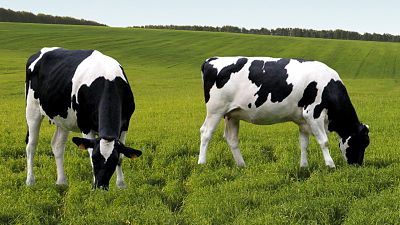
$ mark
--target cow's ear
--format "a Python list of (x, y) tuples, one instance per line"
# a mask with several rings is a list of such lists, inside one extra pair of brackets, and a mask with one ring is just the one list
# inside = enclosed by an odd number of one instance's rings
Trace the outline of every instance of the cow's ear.
[(122, 143), (118, 143), (116, 148), (118, 152), (119, 153), (123, 154), (127, 157), (132, 159), (135, 158), (139, 157), (142, 153), (140, 150), (138, 150), (128, 147), (124, 146)]
[(80, 149), (83, 149), (94, 148), (96, 141), (95, 139), (90, 139), (75, 137), (73, 137), (72, 140)]

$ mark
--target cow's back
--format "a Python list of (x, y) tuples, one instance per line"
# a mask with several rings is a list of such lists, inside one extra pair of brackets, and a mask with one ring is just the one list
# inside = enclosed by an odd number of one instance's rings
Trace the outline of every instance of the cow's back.
[(111, 112), (118, 114), (116, 120), (120, 120), (122, 124), (117, 124), (126, 130), (131, 116), (134, 110), (134, 102), (132, 93), (123, 70), (119, 63), (115, 60), (95, 50), (67, 50), (59, 48), (43, 48), (40, 52), (35, 54), (28, 59), (27, 66), (27, 91), (33, 91), (35, 99), (40, 103), (41, 111), (58, 126), (62, 127), (67, 130), (81, 131), (85, 133), (92, 131), (99, 132), (99, 107), (109, 107), (112, 109), (118, 108)]
[(270, 124), (287, 121), (298, 121), (302, 119), (302, 108), (298, 106), (305, 90), (310, 83), (315, 82), (317, 91), (314, 102), (320, 101), (323, 88), (331, 79), (340, 80), (336, 72), (321, 62), (295, 59), (284, 59), (264, 57), (215, 57), (207, 60), (202, 67), (206, 103), (208, 111), (216, 111), (229, 112), (229, 115), (256, 124)]
[(34, 92), (35, 99), (39, 99), (41, 107), (48, 117), (52, 119), (56, 116), (66, 118), (71, 104), (72, 76), (73, 77), (76, 69), (83, 60), (92, 54), (93, 50), (74, 50), (74, 51), (58, 48), (46, 51), (50, 49), (42, 49), (41, 52), (34, 55), (28, 60), (27, 71), (27, 83)]

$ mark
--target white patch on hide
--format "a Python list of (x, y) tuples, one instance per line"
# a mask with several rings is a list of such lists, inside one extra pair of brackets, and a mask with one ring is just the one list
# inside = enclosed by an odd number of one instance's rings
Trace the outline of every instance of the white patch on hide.
[(346, 161), (347, 161), (346, 152), (347, 148), (349, 148), (348, 140), (349, 141), (351, 137), (350, 135), (343, 144), (342, 139), (340, 139), (339, 144), (339, 146), (341, 150), (343, 156)]
[[(114, 59), (99, 52), (95, 50), (93, 53), (79, 64), (72, 79), (72, 89), (71, 96), (76, 95), (80, 87), (84, 85), (90, 86), (94, 80), (100, 77), (104, 77), (106, 80), (113, 81), (117, 77), (121, 77), (126, 83), (127, 81), (124, 75), (119, 63)], [(79, 103), (79, 99), (77, 99), (77, 103)]]
[(101, 155), (105, 158), (105, 163), (106, 163), (108, 159), (112, 153), (112, 152), (114, 148), (114, 141), (109, 141), (102, 139), (100, 141), (100, 151)]
[(28, 69), (29, 69), (32, 73), (37, 62), (41, 59), (44, 54), (50, 51), (52, 51), (59, 48), (60, 47), (54, 47), (50, 48), (42, 48), (40, 52), (41, 52), (40, 56), (33, 62), (30, 65)]

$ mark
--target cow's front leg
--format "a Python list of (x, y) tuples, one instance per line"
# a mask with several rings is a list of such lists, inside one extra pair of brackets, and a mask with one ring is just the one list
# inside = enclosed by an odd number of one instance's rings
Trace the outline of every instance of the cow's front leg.
[[(82, 133), (82, 137), (88, 139), (95, 139), (95, 135), (93, 131), (90, 131), (88, 134)], [(87, 148), (88, 154), (89, 152), (89, 157), (92, 168), (93, 171), (94, 171), (93, 167), (94, 169), (92, 158), (93, 149), (91, 148)], [(95, 177), (93, 172), (93, 174), (93, 185), (95, 181)]]
[(326, 166), (330, 167), (331, 168), (335, 168), (335, 165), (332, 158), (331, 158), (328, 147), (328, 139), (327, 134), (325, 130), (325, 126), (323, 121), (322, 116), (317, 120), (315, 120), (310, 123), (310, 126), (313, 133), (317, 140), (318, 144), (319, 144), (322, 151)]
[(309, 125), (301, 125), (299, 130), (300, 132), (299, 139), (301, 150), (301, 156), (300, 163), (300, 167), (308, 167), (308, 159), (307, 148), (309, 143), (309, 139), (310, 129), (308, 126)]
[(51, 144), (53, 153), (55, 157), (57, 169), (57, 179), (56, 184), (59, 185), (65, 185), (67, 184), (67, 180), (64, 172), (64, 168), (63, 164), (64, 160), (64, 156), (65, 146), (69, 132), (59, 127), (57, 127), (52, 140)]
[[(116, 169), (116, 186), (121, 189), (126, 188), (126, 184), (124, 179), (124, 175), (122, 169), (122, 164), (123, 154), (120, 154), (120, 156)], [(120, 142), (123, 144), (125, 144), (126, 138), (126, 131), (123, 131), (122, 133), (121, 131)]]
[(238, 134), (239, 128), (239, 123), (240, 121), (236, 119), (230, 118), (226, 116), (225, 119), (225, 125), (224, 136), (226, 139), (231, 149), (234, 158), (236, 162), (238, 167), (243, 167), (246, 166), (239, 148)]
[(330, 167), (331, 168), (335, 168), (335, 165), (332, 158), (331, 158), (328, 147), (328, 139), (326, 135), (324, 136), (326, 137), (322, 137), (318, 138), (317, 136), (317, 140), (322, 150), (322, 151), (326, 166)]

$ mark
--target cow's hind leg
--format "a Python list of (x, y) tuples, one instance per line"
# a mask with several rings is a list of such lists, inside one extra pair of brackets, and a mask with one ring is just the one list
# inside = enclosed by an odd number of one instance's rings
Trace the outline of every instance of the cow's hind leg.
[(35, 184), (35, 179), (33, 169), (34, 156), (35, 152), (38, 142), (40, 127), (42, 119), (43, 118), (40, 112), (39, 106), (37, 102), (33, 99), (33, 92), (28, 92), (27, 100), (26, 113), (26, 119), (28, 127), (28, 131), (26, 139), (27, 170), (27, 174), (26, 183), (29, 186)]
[(301, 124), (303, 125), (299, 125), (299, 130), (300, 136), (299, 134), (299, 139), (301, 150), (301, 156), (300, 163), (300, 167), (308, 167), (308, 159), (307, 148), (309, 143), (310, 127), (306, 124)]
[(239, 127), (239, 120), (226, 116), (225, 119), (225, 125), (224, 136), (226, 139), (231, 149), (234, 158), (237, 164), (237, 166), (241, 167), (245, 166), (245, 163), (241, 154), (239, 147), (238, 135)]
[[(120, 154), (120, 156), (116, 169), (116, 182), (117, 188), (123, 189), (121, 188), (126, 188), (126, 184), (124, 179), (124, 175), (122, 169), (122, 164), (123, 154)], [(127, 131), (122, 131), (120, 137), (120, 142), (123, 144), (125, 144), (126, 136)]]
[(57, 179), (56, 184), (59, 185), (65, 185), (67, 184), (67, 180), (64, 171), (64, 166), (63, 164), (64, 160), (64, 156), (65, 146), (69, 132), (59, 127), (57, 127), (52, 140), (51, 144), (53, 153), (55, 158), (57, 169)]
[(200, 130), (201, 135), (200, 136), (201, 142), (200, 147), (200, 151), (199, 155), (198, 164), (205, 164), (206, 162), (206, 154), (208, 145), (213, 133), (221, 119), (223, 115), (221, 114), (207, 114), (207, 116)]

